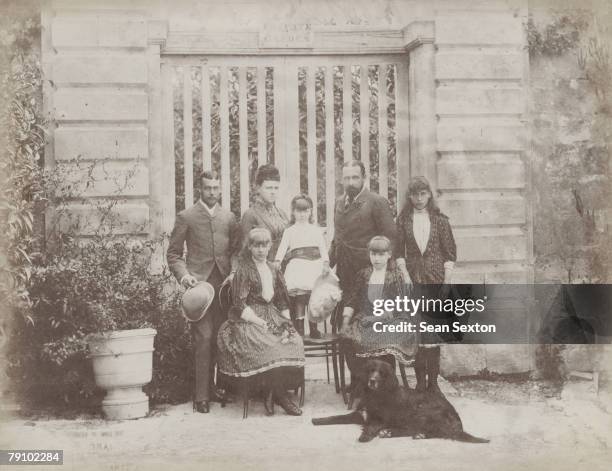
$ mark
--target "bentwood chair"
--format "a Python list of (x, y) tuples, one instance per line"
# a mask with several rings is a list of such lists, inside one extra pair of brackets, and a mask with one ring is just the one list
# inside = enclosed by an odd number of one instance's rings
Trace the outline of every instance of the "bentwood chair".
[[(334, 383), (336, 393), (343, 391), (344, 383), (343, 379), (344, 375), (344, 362), (340, 362), (340, 338), (337, 332), (334, 316), (334, 312), (331, 319), (319, 323), (319, 328), (321, 332), (321, 338), (317, 339), (313, 339), (307, 336), (304, 337), (305, 358), (325, 358), (327, 379), (328, 385), (330, 382), (330, 359), (331, 359)], [(300, 408), (304, 403), (304, 383), (300, 388)]]

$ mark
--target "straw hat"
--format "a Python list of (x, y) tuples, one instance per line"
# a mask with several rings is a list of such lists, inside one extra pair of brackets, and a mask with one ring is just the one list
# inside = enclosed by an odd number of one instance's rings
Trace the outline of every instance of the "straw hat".
[(183, 295), (181, 304), (183, 316), (190, 322), (197, 322), (203, 318), (213, 301), (215, 294), (213, 286), (209, 283), (205, 281), (199, 281), (194, 287), (187, 289)]

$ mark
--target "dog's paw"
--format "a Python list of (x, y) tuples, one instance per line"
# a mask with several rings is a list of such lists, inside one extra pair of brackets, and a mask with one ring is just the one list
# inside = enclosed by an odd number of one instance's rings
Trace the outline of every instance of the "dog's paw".
[(373, 440), (375, 436), (372, 435), (368, 433), (363, 433), (359, 436), (358, 441), (362, 443), (367, 442), (369, 442)]
[(421, 433), (420, 433), (413, 435), (413, 439), (417, 440), (420, 439), (424, 439), (426, 438), (425, 434)]
[(381, 429), (378, 434), (379, 438), (391, 438), (393, 437), (393, 433), (391, 429)]

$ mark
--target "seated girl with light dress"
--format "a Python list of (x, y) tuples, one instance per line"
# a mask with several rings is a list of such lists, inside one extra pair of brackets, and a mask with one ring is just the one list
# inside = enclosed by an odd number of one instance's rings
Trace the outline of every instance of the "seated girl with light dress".
[[(328, 253), (323, 233), (320, 227), (313, 223), (313, 201), (308, 195), (300, 194), (293, 198), (291, 205), (291, 224), (284, 232), (275, 259), (276, 263), (285, 266), (284, 276), (291, 302), (291, 317), (297, 331), (304, 336), (304, 318), (311, 291), (317, 278), (322, 275), (326, 275), (330, 272)], [(309, 322), (310, 338), (320, 338), (321, 336), (316, 323)]]

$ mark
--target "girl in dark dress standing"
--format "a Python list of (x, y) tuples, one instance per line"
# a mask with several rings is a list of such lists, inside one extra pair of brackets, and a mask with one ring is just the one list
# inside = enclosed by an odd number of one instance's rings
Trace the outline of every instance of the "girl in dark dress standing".
[[(406, 279), (410, 279), (418, 289), (417, 293), (429, 298), (445, 299), (449, 294), (453, 268), (456, 260), (456, 245), (448, 217), (440, 212), (433, 196), (429, 182), (423, 177), (415, 177), (409, 184), (406, 202), (397, 219), (396, 263)], [(444, 340), (435, 333), (421, 333), (421, 344), (415, 358), (415, 373), (417, 381), (417, 390), (440, 391), (437, 382), (440, 365), (440, 344)], [(446, 323), (446, 319), (440, 319), (440, 314), (421, 312), (421, 320), (431, 324)]]

